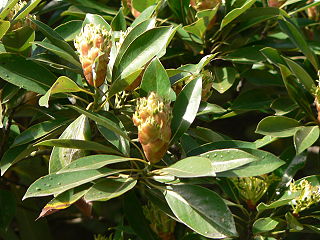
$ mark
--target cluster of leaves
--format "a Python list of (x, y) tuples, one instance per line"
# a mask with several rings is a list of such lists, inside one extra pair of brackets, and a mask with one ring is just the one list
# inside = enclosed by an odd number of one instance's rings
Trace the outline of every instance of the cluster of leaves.
[[(0, 175), (0, 237), (4, 239), (49, 239), (61, 237), (63, 223), (76, 233), (75, 220), (80, 219), (81, 226), (98, 239), (281, 239), (294, 239), (301, 233), (315, 240), (320, 231), (318, 197), (320, 182), (319, 167), (317, 162), (320, 114), (320, 98), (317, 84), (319, 67), (320, 41), (318, 2), (302, 0), (211, 0), (137, 0), (109, 1), (77, 0), (51, 1), (31, 0), (23, 4), (17, 0), (10, 0), (1, 2), (0, 28)], [(159, 163), (151, 163), (147, 160), (144, 148), (132, 119), (138, 101), (152, 92), (169, 102), (172, 110), (171, 137), (164, 156)], [(83, 73), (83, 66), (73, 42), (88, 24), (105, 29), (110, 35), (107, 65), (104, 69), (104, 80), (101, 86), (86, 81), (87, 75)], [(98, 57), (89, 70), (95, 80), (102, 63)], [(33, 222), (39, 212), (41, 220)], [(57, 227), (59, 233), (50, 234)]]

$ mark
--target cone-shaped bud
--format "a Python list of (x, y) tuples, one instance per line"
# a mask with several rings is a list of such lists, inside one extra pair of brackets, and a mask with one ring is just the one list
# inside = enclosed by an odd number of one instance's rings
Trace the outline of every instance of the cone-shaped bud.
[(76, 48), (79, 53), (84, 75), (88, 83), (93, 86), (98, 87), (104, 83), (107, 71), (107, 66), (109, 61), (109, 57), (112, 43), (111, 38), (111, 32), (108, 32), (105, 27), (101, 27), (100, 25), (88, 24), (82, 29), (80, 34), (76, 37), (74, 43)]
[(207, 9), (211, 9), (215, 7), (223, 1), (219, 0), (191, 0), (190, 3), (192, 7), (198, 11), (206, 10)]
[(212, 94), (213, 77), (211, 72), (207, 70), (206, 69), (203, 73), (202, 80), (202, 101), (207, 101)]
[(155, 163), (159, 162), (164, 155), (166, 153), (171, 136), (171, 120), (172, 116), (171, 112), (170, 103), (164, 100), (160, 97), (154, 92), (151, 93), (148, 98), (141, 98), (138, 102), (135, 114), (133, 115), (133, 119), (134, 125), (138, 127), (138, 137), (148, 161)]

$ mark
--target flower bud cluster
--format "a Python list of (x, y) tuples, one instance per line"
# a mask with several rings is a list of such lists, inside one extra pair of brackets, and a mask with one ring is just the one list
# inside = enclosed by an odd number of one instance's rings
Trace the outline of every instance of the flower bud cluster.
[(312, 205), (320, 202), (320, 187), (318, 186), (312, 186), (310, 182), (304, 179), (297, 184), (296, 185), (293, 181), (290, 185), (290, 192), (293, 193), (299, 192), (299, 195), (294, 199), (290, 203), (293, 209), (293, 214), (297, 214), (302, 211), (309, 208)]
[(134, 125), (138, 127), (138, 137), (148, 161), (155, 163), (159, 162), (164, 155), (166, 153), (171, 136), (171, 121), (172, 115), (170, 105), (170, 103), (164, 100), (154, 92), (151, 92), (148, 98), (141, 98), (138, 102), (135, 114), (133, 115), (133, 119)]
[(107, 31), (107, 29), (98, 25), (90, 24), (86, 24), (79, 35), (75, 39), (74, 43), (77, 50), (80, 56), (80, 62), (81, 62), (85, 78), (90, 85), (97, 87), (101, 86), (104, 83), (107, 71), (107, 66), (109, 61), (109, 57), (112, 44), (111, 37), (111, 31)]
[(263, 175), (261, 176), (249, 177), (245, 177), (235, 178), (232, 180), (239, 191), (241, 198), (247, 202), (248, 208), (254, 210), (256, 206), (257, 203), (266, 192), (268, 188), (273, 180), (273, 176)]

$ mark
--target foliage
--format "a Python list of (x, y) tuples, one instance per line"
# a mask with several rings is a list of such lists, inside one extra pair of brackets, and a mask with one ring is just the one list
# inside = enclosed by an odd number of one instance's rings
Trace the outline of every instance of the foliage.
[(141, 239), (145, 240), (168, 239), (196, 240), (209, 239), (299, 239), (318, 239), (320, 228), (319, 190), (320, 186), (318, 155), (320, 111), (319, 68), (320, 41), (319, 20), (319, 1), (305, 0), (126, 0), (118, 1), (98, 0), (29, 1), (3, 0), (0, 6), (0, 180), (0, 238), (5, 240), (18, 239)]

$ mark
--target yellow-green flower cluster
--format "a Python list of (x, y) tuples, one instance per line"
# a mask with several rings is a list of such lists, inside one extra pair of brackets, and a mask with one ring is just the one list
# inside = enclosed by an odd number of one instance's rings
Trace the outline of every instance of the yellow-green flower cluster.
[(79, 35), (75, 39), (74, 44), (76, 48), (79, 53), (80, 60), (83, 69), (84, 75), (88, 83), (93, 86), (98, 87), (103, 84), (106, 76), (107, 71), (107, 67), (112, 44), (111, 37), (111, 31), (107, 31), (105, 27), (98, 25), (90, 24), (86, 24)]
[(296, 185), (293, 181), (290, 185), (290, 192), (295, 193), (299, 192), (299, 195), (294, 199), (290, 203), (293, 209), (293, 214), (297, 214), (302, 211), (309, 208), (312, 205), (316, 203), (320, 202), (320, 187), (318, 186), (312, 186), (310, 182), (305, 179), (303, 179), (297, 184)]
[(273, 176), (263, 175), (264, 176), (247, 177), (235, 178), (232, 180), (237, 188), (238, 188), (240, 195), (241, 198), (246, 201), (247, 204), (249, 209), (255, 209), (257, 203), (265, 193), (270, 185), (274, 178)]
[(216, 6), (221, 3), (221, 0), (191, 0), (190, 3), (192, 7), (198, 11), (209, 9), (211, 9), (215, 7)]

